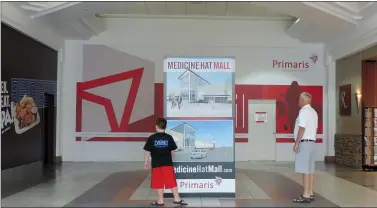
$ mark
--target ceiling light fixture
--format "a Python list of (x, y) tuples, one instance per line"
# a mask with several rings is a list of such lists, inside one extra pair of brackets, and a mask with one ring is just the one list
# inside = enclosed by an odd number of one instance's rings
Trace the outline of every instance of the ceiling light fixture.
[(300, 18), (299, 18), (293, 23), (296, 24), (300, 21)]
[(352, 18), (356, 20), (362, 20), (363, 18), (363, 16), (358, 15), (354, 15)]

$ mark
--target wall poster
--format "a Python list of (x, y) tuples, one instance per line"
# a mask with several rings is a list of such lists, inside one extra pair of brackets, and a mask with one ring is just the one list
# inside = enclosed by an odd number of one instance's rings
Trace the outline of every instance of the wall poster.
[(351, 105), (351, 84), (347, 84), (349, 85), (345, 85), (339, 86), (339, 115), (351, 115), (352, 110)]
[[(43, 111), (48, 107), (55, 107), (57, 100), (57, 74), (58, 52), (44, 45), (13, 28), (3, 23), (1, 27), (2, 36), (1, 55), (1, 156), (1, 166), (2, 170), (13, 168), (24, 165), (43, 160), (44, 148), (46, 137), (44, 133), (45, 122)], [(56, 96), (54, 106), (46, 102), (45, 93)], [(49, 137), (50, 141), (55, 140), (55, 137), (51, 138)], [(56, 114), (53, 117), (55, 123)], [(56, 129), (51, 130), (56, 132)]]
[[(167, 132), (172, 135), (178, 147), (173, 159), (176, 173), (179, 192), (186, 195), (207, 196), (235, 196), (235, 173), (233, 108), (234, 102), (234, 79), (235, 63), (233, 58), (199, 58), (169, 57), (164, 60), (164, 92), (165, 96), (164, 103), (164, 114), (168, 121), (168, 128)], [(171, 190), (166, 190), (167, 193)]]

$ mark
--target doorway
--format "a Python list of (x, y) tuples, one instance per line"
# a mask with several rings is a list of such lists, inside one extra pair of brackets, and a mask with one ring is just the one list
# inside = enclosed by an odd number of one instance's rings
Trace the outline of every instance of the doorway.
[(44, 95), (45, 101), (45, 105), (43, 109), (44, 122), (43, 125), (44, 132), (43, 141), (43, 164), (45, 167), (49, 167), (55, 165), (56, 151), (56, 142), (55, 127), (56, 129), (55, 122), (55, 98), (53, 94), (45, 93)]
[(248, 156), (250, 161), (276, 161), (276, 102), (275, 100), (248, 100), (248, 120), (249, 144), (250, 151)]

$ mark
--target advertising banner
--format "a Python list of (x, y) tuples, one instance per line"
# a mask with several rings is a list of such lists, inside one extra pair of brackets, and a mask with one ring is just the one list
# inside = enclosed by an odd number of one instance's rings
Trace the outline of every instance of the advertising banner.
[[(43, 160), (45, 140), (45, 119), (44, 109), (49, 106), (54, 107), (56, 103), (52, 104), (45, 99), (45, 92), (55, 96), (55, 103), (57, 92), (57, 76), (58, 52), (34, 40), (8, 25), (1, 23), (1, 40), (2, 44), (1, 49), (1, 130), (1, 166), (2, 170), (9, 169)], [(55, 132), (57, 129), (49, 129), (49, 132)], [(52, 140), (56, 138), (48, 138)]]
[[(183, 194), (204, 196), (208, 195), (217, 196), (235, 196), (235, 168), (234, 145), (233, 105), (234, 87), (234, 58), (175, 58), (166, 58), (164, 62), (165, 109), (165, 116), (168, 120), (168, 127), (167, 132), (173, 136), (178, 148), (174, 153), (173, 157), (179, 192)], [(166, 190), (167, 194), (171, 191)]]

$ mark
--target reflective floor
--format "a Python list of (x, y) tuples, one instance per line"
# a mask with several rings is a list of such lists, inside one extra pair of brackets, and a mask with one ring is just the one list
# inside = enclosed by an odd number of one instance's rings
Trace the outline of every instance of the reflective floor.
[[(236, 163), (237, 168), (236, 185), (236, 198), (185, 198), (190, 207), (377, 207), (377, 172), (363, 172), (340, 166), (320, 162), (316, 164), (315, 187), (316, 200), (309, 204), (292, 204), (292, 199), (301, 194), (302, 190), (301, 176), (293, 173), (293, 163), (245, 162)], [(150, 202), (156, 198), (155, 193), (149, 189), (150, 177), (148, 171), (143, 171), (143, 163), (138, 162), (120, 163), (65, 163), (57, 170), (56, 179), (38, 185), (3, 199), (2, 200), (2, 207), (148, 207)], [(167, 199), (165, 203), (165, 207), (174, 207), (171, 200)]]

